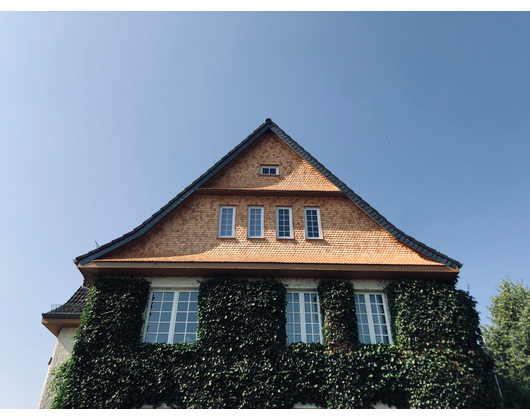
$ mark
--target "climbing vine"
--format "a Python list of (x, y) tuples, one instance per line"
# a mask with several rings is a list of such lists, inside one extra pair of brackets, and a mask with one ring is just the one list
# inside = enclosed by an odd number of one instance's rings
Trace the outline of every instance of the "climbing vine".
[(291, 408), (297, 403), (310, 403), (329, 408), (370, 408), (379, 401), (401, 408), (477, 408), (498, 407), (500, 403), (491, 375), (491, 360), (484, 354), (478, 331), (478, 319), (472, 298), (450, 285), (429, 285), (414, 281), (402, 281), (391, 284), (386, 291), (391, 315), (394, 345), (360, 345), (357, 337), (354, 292), (350, 282), (326, 280), (319, 284), (318, 290), (323, 320), (324, 344), (286, 344), (286, 290), (282, 283), (273, 280), (211, 279), (200, 282), (198, 340), (195, 344), (154, 344), (141, 342), (143, 318), (149, 298), (150, 283), (146, 280), (125, 278), (100, 278), (90, 291), (71, 357), (56, 371), (52, 389), (54, 408), (136, 408), (146, 405), (185, 408)]

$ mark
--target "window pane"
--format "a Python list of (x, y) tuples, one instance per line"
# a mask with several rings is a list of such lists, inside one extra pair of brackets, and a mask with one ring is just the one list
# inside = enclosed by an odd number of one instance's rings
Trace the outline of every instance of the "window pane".
[(174, 333), (175, 331), (174, 339), (180, 342), (192, 343), (196, 341), (197, 317), (197, 305), (198, 293), (194, 292), (179, 292), (179, 301), (177, 307), (177, 311)]
[(262, 210), (264, 209), (258, 208), (249, 208), (249, 216), (248, 229), (249, 229), (248, 236), (251, 237), (263, 237), (262, 226)]
[[(320, 333), (321, 329), (320, 322), (320, 317), (318, 305), (318, 295), (315, 293), (307, 293), (293, 292), (287, 294), (287, 303), (286, 307), (288, 344), (294, 343), (302, 341), (309, 343), (316, 343), (321, 341)], [(304, 302), (304, 304), (294, 303), (295, 302)]]
[(219, 231), (219, 236), (224, 237), (230, 237), (234, 236), (233, 230), (233, 226), (234, 208), (221, 208), (220, 218), (219, 223), (220, 226)]
[(304, 293), (304, 302), (311, 302), (309, 303), (305, 303), (304, 308), (305, 312), (306, 328), (307, 342), (320, 342), (320, 328), (318, 303), (318, 298), (316, 293)]
[(286, 304), (287, 325), (287, 329), (288, 343), (290, 344), (295, 342), (299, 342), (300, 340), (296, 341), (297, 334), (300, 334), (301, 330), (300, 325), (300, 305), (297, 303), (290, 303), (297, 299), (299, 294), (291, 293), (287, 293), (287, 301), (291, 302)]
[(277, 209), (277, 213), (278, 221), (277, 220), (278, 228), (278, 237), (291, 237), (290, 224), (290, 210), (288, 209)]
[[(197, 318), (197, 304), (198, 292), (153, 292), (151, 308), (148, 318), (145, 341), (152, 343), (163, 343), (180, 342), (196, 340)], [(176, 319), (175, 324), (171, 324), (172, 316)], [(188, 336), (186, 340), (186, 333)], [(175, 339), (180, 341), (174, 341)]]
[(153, 292), (151, 308), (148, 318), (149, 321), (147, 325), (146, 334), (146, 341), (153, 343), (161, 343), (159, 342), (167, 343), (169, 328), (170, 330), (170, 324), (169, 322), (173, 306), (174, 292)]
[[(383, 294), (355, 294), (357, 317), (358, 315), (359, 337), (360, 341), (364, 343), (390, 343), (390, 337), (389, 328), (387, 324), (387, 319), (383, 302)], [(360, 302), (370, 301), (369, 305)]]
[(371, 342), (371, 340), (368, 323), (367, 310), (365, 302), (365, 297), (361, 294), (355, 294), (356, 307), (356, 311), (358, 323), (359, 337), (360, 342), (366, 344)]
[(306, 230), (308, 238), (319, 238), (320, 236), (318, 220), (318, 213), (316, 209), (305, 209), (306, 223)]

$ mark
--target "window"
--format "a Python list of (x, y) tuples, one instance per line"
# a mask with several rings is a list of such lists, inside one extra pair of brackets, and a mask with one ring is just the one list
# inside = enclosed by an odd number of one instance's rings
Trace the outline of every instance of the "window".
[(288, 207), (277, 207), (276, 212), (277, 237), (278, 238), (289, 239), (293, 239), (292, 214), (292, 209)]
[(263, 175), (279, 175), (279, 167), (277, 166), (260, 166), (260, 174)]
[(220, 209), (219, 217), (218, 238), (233, 238), (235, 230), (235, 206), (221, 206)]
[(286, 311), (287, 317), (287, 343), (290, 344), (300, 342), (312, 343), (323, 342), (321, 331), (320, 306), (318, 300), (318, 294), (315, 292), (292, 292), (287, 294), (287, 307)]
[(365, 294), (355, 294), (356, 313), (358, 323), (359, 339), (361, 343), (368, 344), (382, 343), (391, 344), (388, 321), (385, 309), (384, 294), (367, 293)]
[(263, 207), (256, 207), (252, 206), (248, 208), (248, 219), (247, 234), (248, 238), (264, 238), (264, 216)]
[(196, 341), (197, 319), (198, 292), (194, 291), (156, 291), (152, 293), (150, 310), (147, 322), (145, 334), (145, 341), (151, 343), (192, 343)]
[(304, 208), (305, 225), (306, 239), (322, 239), (322, 231), (320, 217), (320, 212), (319, 208)]

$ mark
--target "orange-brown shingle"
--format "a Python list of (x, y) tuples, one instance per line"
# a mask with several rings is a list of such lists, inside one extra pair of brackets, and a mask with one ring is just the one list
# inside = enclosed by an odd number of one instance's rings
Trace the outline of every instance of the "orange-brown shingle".
[[(231, 163), (204, 186), (205, 189), (234, 189), (306, 191), (341, 191), (309, 163), (294, 151), (272, 132), (268, 131), (244, 151)], [(279, 176), (259, 175), (260, 165), (279, 165)]]
[[(98, 261), (168, 261), (191, 262), (261, 262), (404, 265), (443, 265), (401, 243), (373, 220), (346, 197), (272, 197), (193, 195), (176, 208), (148, 232), (130, 243), (126, 244)], [(323, 235), (323, 240), (305, 240), (303, 207), (320, 207)], [(235, 239), (217, 239), (219, 206), (236, 206)], [(248, 206), (264, 206), (264, 219), (265, 239), (247, 239), (247, 210)], [(276, 239), (276, 215), (275, 210), (277, 206), (292, 207), (294, 240)]]

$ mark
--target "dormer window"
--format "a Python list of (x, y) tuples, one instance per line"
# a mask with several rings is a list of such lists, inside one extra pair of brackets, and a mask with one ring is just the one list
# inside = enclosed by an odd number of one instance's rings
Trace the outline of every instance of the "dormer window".
[(263, 175), (279, 175), (279, 167), (277, 166), (262, 166), (264, 165), (260, 166), (260, 174)]

